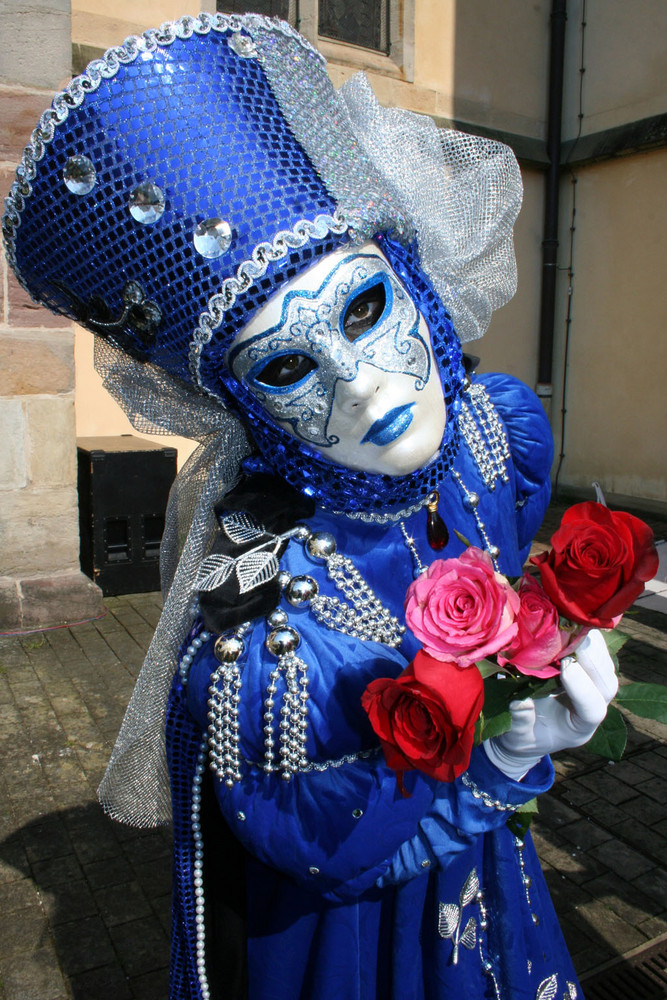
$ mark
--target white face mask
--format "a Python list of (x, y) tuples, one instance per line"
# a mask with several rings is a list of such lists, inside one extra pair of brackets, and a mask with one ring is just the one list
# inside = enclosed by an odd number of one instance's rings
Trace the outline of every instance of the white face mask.
[(236, 337), (226, 358), (233, 374), (249, 388), (277, 424), (316, 449), (324, 458), (349, 468), (401, 477), (424, 466), (436, 455), (445, 429), (446, 413), (439, 373), (432, 354), (427, 324), (376, 244), (366, 243), (359, 250), (343, 249), (331, 253), (286, 285), (267, 302)]

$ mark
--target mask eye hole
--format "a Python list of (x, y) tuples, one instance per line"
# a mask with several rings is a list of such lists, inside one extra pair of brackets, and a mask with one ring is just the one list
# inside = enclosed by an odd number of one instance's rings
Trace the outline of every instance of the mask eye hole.
[(343, 323), (343, 330), (347, 339), (352, 342), (372, 328), (378, 321), (382, 315), (386, 304), (386, 296), (384, 282), (380, 282), (364, 290), (351, 301), (345, 312)]
[(274, 358), (270, 361), (254, 375), (254, 379), (261, 384), (273, 388), (282, 388), (296, 384), (317, 367), (316, 363), (306, 355), (296, 353), (294, 354), (284, 354)]

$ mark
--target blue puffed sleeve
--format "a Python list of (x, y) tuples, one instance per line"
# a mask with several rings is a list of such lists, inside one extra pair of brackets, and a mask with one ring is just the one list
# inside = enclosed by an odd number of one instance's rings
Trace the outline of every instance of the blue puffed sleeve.
[[(434, 784), (415, 772), (405, 775), (406, 797), (397, 789), (396, 776), (375, 746), (366, 751), (360, 742), (352, 754), (339, 756), (334, 765), (316, 766), (285, 781), (278, 772), (268, 773), (247, 759), (242, 780), (229, 788), (215, 777), (216, 797), (226, 821), (236, 837), (259, 860), (290, 875), (298, 883), (334, 900), (352, 898), (374, 885), (400, 844), (414, 835), (420, 819), (434, 800)], [(347, 729), (335, 703), (336, 660), (332, 652), (327, 659), (329, 685), (319, 691), (315, 676), (310, 700), (314, 734), (311, 750), (317, 758), (337, 747), (330, 742)], [(189, 711), (205, 730), (206, 726), (207, 694), (212, 669), (217, 665), (208, 643), (200, 651), (191, 668), (187, 694)], [(254, 641), (245, 670), (244, 679), (250, 702), (254, 702), (252, 674), (260, 675), (262, 645)], [(244, 753), (247, 758), (261, 759), (260, 733), (252, 735), (252, 719), (241, 714), (241, 727), (245, 734)], [(363, 689), (371, 673), (381, 668), (371, 659), (354, 674), (355, 686)], [(406, 662), (396, 653), (397, 663), (388, 660), (384, 672), (400, 672)], [(337, 635), (333, 641), (344, 646), (353, 643), (348, 636)], [(355, 691), (351, 701), (359, 701)]]
[(380, 886), (404, 882), (435, 866), (445, 868), (454, 856), (470, 847), (479, 835), (504, 825), (517, 807), (548, 790), (553, 782), (554, 772), (550, 759), (546, 756), (518, 782), (501, 773), (488, 758), (482, 746), (477, 746), (473, 752), (468, 770), (453, 784), (441, 784), (437, 789), (433, 803), (420, 822), (417, 834), (398, 849), (386, 872), (377, 880)]
[(517, 531), (519, 547), (522, 551), (529, 546), (541, 523), (550, 498), (550, 473), (553, 460), (553, 436), (547, 416), (539, 399), (531, 389), (519, 380), (511, 376), (498, 373), (489, 373), (478, 377), (477, 381), (483, 384), (505, 427), (515, 470)]

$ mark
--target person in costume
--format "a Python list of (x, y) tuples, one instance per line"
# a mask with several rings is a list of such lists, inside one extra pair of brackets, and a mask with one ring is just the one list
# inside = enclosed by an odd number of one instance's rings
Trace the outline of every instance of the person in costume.
[(9, 261), (32, 296), (95, 332), (97, 368), (138, 429), (186, 434), (202, 441), (172, 490), (162, 554), (165, 606), (99, 795), (114, 818), (144, 827), (173, 820), (174, 856), (171, 998), (274, 1000), (445, 1000), (458, 996), (512, 1000), (582, 997), (529, 836), (517, 838), (506, 823), (520, 805), (549, 788), (554, 776), (548, 753), (587, 741), (615, 693), (615, 673), (600, 634), (592, 631), (562, 672), (563, 696), (514, 706), (512, 730), (475, 748), (465, 771), (449, 782), (406, 771), (400, 788), (361, 703), (367, 686), (379, 678), (396, 678), (419, 655), (419, 643), (403, 624), (407, 586), (435, 560), (462, 553), (466, 537), (504, 574), (519, 575), (549, 498), (552, 439), (542, 407), (532, 392), (508, 375), (476, 376), (460, 345), (483, 335), (492, 312), (514, 293), (515, 271), (511, 232), (521, 199), (520, 171), (510, 150), (498, 143), (436, 128), (430, 119), (378, 105), (363, 75), (334, 91), (320, 55), (287, 24), (254, 15), (203, 14), (166, 25), (107, 53), (57, 97), (33, 134), (8, 200), (3, 227)]

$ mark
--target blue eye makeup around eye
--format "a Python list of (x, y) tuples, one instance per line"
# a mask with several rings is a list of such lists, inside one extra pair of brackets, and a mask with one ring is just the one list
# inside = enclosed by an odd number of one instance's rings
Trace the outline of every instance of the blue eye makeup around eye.
[(348, 341), (353, 342), (370, 334), (385, 318), (391, 312), (393, 305), (393, 288), (386, 274), (376, 274), (355, 289), (348, 299), (340, 315), (339, 326), (340, 332)]
[(264, 358), (251, 369), (247, 376), (247, 380), (263, 391), (273, 393), (279, 393), (291, 391), (303, 384), (318, 367), (317, 363), (307, 355), (301, 353), (285, 351), (268, 359)]

